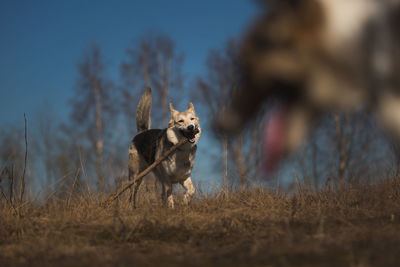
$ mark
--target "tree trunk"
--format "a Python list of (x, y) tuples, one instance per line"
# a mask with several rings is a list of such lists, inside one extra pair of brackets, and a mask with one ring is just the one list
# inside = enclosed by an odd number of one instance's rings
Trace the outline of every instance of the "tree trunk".
[(337, 136), (337, 145), (339, 156), (338, 178), (338, 185), (341, 190), (344, 187), (345, 183), (345, 172), (347, 168), (347, 163), (346, 146), (346, 142), (339, 116), (338, 114), (334, 114), (335, 123)]
[[(170, 63), (167, 59), (167, 62), (163, 62), (162, 57), (159, 53), (158, 55), (157, 62), (159, 71), (160, 81), (161, 89), (160, 87), (161, 92), (160, 96), (161, 96), (162, 118), (162, 122), (161, 120), (162, 126), (160, 127), (166, 127), (163, 125), (167, 125), (168, 121), (168, 100), (170, 85)], [(166, 71), (164, 65), (167, 65)]]
[(147, 45), (143, 44), (142, 47), (143, 55), (141, 59), (142, 66), (143, 72), (143, 78), (145, 86), (146, 87), (151, 87), (150, 82), (150, 74), (149, 67), (148, 52), (149, 48)]
[(222, 142), (222, 148), (223, 164), (222, 183), (222, 187), (225, 191), (227, 189), (227, 185), (228, 167), (228, 151), (227, 153), (228, 147), (228, 141), (226, 136), (224, 134)]
[(99, 191), (104, 191), (105, 183), (104, 179), (103, 166), (103, 131), (102, 108), (102, 104), (100, 90), (100, 86), (97, 80), (93, 79), (93, 85), (95, 101), (95, 114), (96, 130), (97, 134), (95, 142), (96, 150), (96, 171), (98, 178), (98, 187)]
[(247, 178), (246, 176), (247, 172), (246, 167), (244, 162), (243, 149), (243, 133), (241, 133), (238, 137), (238, 142), (237, 146), (235, 150), (235, 160), (239, 174), (239, 184), (242, 189), (246, 187)]

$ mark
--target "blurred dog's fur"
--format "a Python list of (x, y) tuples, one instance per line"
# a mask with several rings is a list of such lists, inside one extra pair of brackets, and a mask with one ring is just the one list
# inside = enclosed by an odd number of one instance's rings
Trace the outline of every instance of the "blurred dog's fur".
[(327, 112), (334, 111), (352, 111), (362, 108), (370, 109), (375, 111), (390, 134), (400, 137), (400, 12), (400, 0), (259, 0), (265, 7), (265, 13), (255, 22), (242, 42), (239, 60), (242, 86), (235, 92), (230, 106), (223, 109), (217, 123), (220, 129), (226, 133), (238, 132), (246, 125), (265, 102), (272, 99), (280, 106), (272, 113), (275, 117), (270, 125), (276, 143), (282, 144), (273, 157), (292, 152), (300, 146), (312, 124)]
[[(167, 129), (150, 129), (151, 125), (151, 113), (152, 93), (150, 88), (147, 88), (142, 96), (137, 108), (136, 118), (137, 134), (133, 139), (130, 145), (129, 154), (129, 180), (134, 180), (137, 175), (165, 153), (170, 148), (177, 143), (183, 138), (187, 138), (188, 142), (180, 147), (166, 159), (154, 168), (153, 172), (161, 183), (162, 187), (162, 198), (163, 202), (173, 209), (174, 203), (172, 193), (172, 184), (179, 183), (184, 187), (186, 191), (184, 197), (185, 204), (189, 203), (195, 191), (194, 187), (191, 180), (191, 173), (194, 163), (197, 144), (201, 134), (199, 119), (196, 115), (193, 104), (189, 102), (188, 109), (182, 112), (176, 111), (170, 103), (171, 118)], [(143, 178), (136, 181), (131, 189), (131, 197), (134, 207), (136, 207), (137, 195), (138, 190)]]

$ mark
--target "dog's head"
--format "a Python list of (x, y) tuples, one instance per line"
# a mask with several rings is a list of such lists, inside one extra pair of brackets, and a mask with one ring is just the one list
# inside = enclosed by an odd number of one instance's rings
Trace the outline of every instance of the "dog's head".
[(200, 137), (201, 133), (200, 123), (198, 118), (195, 112), (194, 105), (190, 102), (188, 105), (188, 109), (182, 112), (180, 112), (174, 108), (172, 104), (170, 104), (171, 118), (169, 124), (169, 128), (173, 128), (178, 134), (188, 139), (189, 143), (196, 144)]
[[(375, 96), (368, 91), (371, 71), (367, 65), (370, 44), (365, 44), (370, 30), (370, 23), (376, 20), (372, 6), (373, 1), (319, 0), (259, 0), (269, 5), (265, 12), (250, 29), (243, 41), (240, 53), (240, 62), (241, 86), (233, 96), (231, 104), (222, 111), (217, 123), (220, 129), (226, 133), (239, 132), (255, 115), (265, 102), (276, 103), (277, 107), (271, 112), (265, 142), (267, 158), (279, 159), (299, 148), (311, 127), (322, 115), (335, 110), (351, 111), (370, 104)], [(393, 114), (394, 108), (387, 108), (386, 114)], [(392, 36), (397, 36), (396, 31), (392, 30)], [(386, 110), (389, 102), (384, 100)], [(383, 95), (380, 91), (374, 95)]]

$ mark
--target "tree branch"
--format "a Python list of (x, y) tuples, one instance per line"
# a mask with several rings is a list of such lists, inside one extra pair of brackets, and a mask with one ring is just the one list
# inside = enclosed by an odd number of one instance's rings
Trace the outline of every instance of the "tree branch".
[(25, 177), (27, 161), (28, 151), (27, 133), (27, 123), (26, 114), (24, 113), (25, 131), (25, 150), (24, 165), (22, 177), (21, 181), (20, 198), (20, 202), (24, 201), (23, 200), (24, 193), (25, 189)]

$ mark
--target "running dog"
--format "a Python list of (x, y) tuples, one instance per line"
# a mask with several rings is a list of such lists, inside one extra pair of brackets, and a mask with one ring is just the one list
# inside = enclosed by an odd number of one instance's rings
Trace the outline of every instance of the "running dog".
[[(162, 197), (163, 203), (169, 205), (167, 206), (174, 209), (174, 203), (172, 193), (172, 185), (178, 183), (182, 185), (186, 191), (184, 197), (184, 203), (188, 205), (194, 194), (195, 190), (191, 180), (191, 173), (194, 163), (197, 147), (197, 143), (201, 134), (199, 119), (196, 115), (194, 107), (192, 103), (188, 103), (188, 109), (182, 112), (176, 111), (171, 103), (169, 107), (171, 115), (168, 128), (164, 129), (150, 129), (151, 125), (151, 113), (152, 93), (150, 88), (147, 87), (139, 102), (137, 109), (136, 116), (137, 134), (133, 139), (130, 145), (128, 167), (129, 165), (129, 180), (134, 180), (136, 176), (160, 157), (170, 148), (177, 143), (183, 138), (187, 138), (189, 141), (180, 147), (166, 159), (154, 168), (153, 172), (162, 184)], [(138, 190), (143, 178), (136, 181), (131, 190), (131, 199), (135, 208), (137, 195)]]

